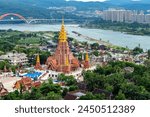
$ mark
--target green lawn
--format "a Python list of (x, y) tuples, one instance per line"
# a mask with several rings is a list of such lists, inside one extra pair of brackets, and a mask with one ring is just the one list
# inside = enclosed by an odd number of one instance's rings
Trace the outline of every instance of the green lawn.
[(18, 44), (39, 44), (40, 43), (40, 39), (37, 37), (38, 38), (34, 37), (31, 37), (33, 38), (28, 38), (20, 39), (18, 42)]

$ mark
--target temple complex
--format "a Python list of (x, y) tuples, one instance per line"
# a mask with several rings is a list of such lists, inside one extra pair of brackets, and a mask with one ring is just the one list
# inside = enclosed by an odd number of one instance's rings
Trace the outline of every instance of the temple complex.
[[(2, 84), (0, 84), (0, 96), (4, 96), (9, 92), (7, 91), (11, 92), (15, 90), (19, 90), (22, 88), (23, 91), (31, 90), (32, 87), (39, 87), (41, 84), (42, 83), (46, 81), (50, 78), (52, 78), (53, 82), (57, 84), (59, 80), (58, 79), (59, 75), (63, 73), (68, 76), (73, 76), (78, 82), (80, 81), (84, 81), (83, 76), (83, 70), (91, 70), (95, 69), (95, 65), (94, 67), (90, 65), (90, 60), (88, 52), (88, 50), (86, 51), (82, 51), (82, 60), (79, 61), (73, 54), (69, 46), (68, 41), (67, 34), (65, 28), (64, 21), (63, 19), (61, 28), (58, 39), (58, 43), (55, 51), (53, 55), (48, 57), (45, 64), (43, 65), (41, 65), (40, 61), (40, 57), (38, 53), (36, 56), (36, 62), (34, 66), (34, 67), (27, 68), (22, 70), (19, 66), (17, 69), (17, 72), (15, 77), (11, 69), (9, 70), (7, 70), (6, 64), (4, 67), (3, 74), (0, 75), (0, 82), (4, 82), (7, 87), (8, 91), (4, 88)], [(18, 62), (19, 65), (22, 63)], [(64, 84), (59, 84), (62, 85)]]
[(61, 30), (59, 34), (59, 38), (57, 47), (55, 52), (54, 55), (53, 55), (49, 57), (48, 58), (46, 62), (47, 68), (49, 70), (60, 72), (66, 73), (70, 73), (69, 72), (77, 70), (80, 66), (80, 64), (77, 58), (75, 58), (70, 50), (68, 43), (67, 36), (67, 32), (66, 34), (64, 23), (64, 19), (62, 22)]
[(42, 67), (40, 63), (40, 58), (38, 53), (36, 60), (36, 64), (34, 68), (36, 70), (38, 70), (43, 71), (45, 75), (39, 76), (41, 80), (48, 79), (45, 77), (50, 77), (55, 79), (56, 77), (56, 80), (59, 75), (59, 74), (63, 73), (67, 75), (71, 75), (78, 79), (82, 77), (82, 71), (86, 69), (90, 69), (90, 61), (89, 56), (87, 51), (84, 58), (84, 60), (80, 61), (76, 58), (70, 50), (68, 42), (67, 34), (65, 29), (64, 20), (62, 20), (62, 24), (58, 39), (58, 43), (55, 51), (53, 55), (48, 57), (46, 61), (46, 64)]

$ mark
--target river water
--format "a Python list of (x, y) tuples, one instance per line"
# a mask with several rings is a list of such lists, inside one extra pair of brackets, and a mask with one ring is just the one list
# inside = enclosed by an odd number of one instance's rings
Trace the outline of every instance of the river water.
[[(150, 49), (150, 36), (145, 36), (131, 35), (119, 32), (115, 32), (110, 30), (94, 29), (90, 29), (78, 27), (77, 25), (66, 25), (66, 29), (70, 37), (73, 37), (80, 41), (87, 41), (83, 38), (79, 37), (73, 33), (71, 32), (74, 31), (75, 31), (81, 34), (89, 37), (94, 38), (98, 40), (101, 39), (105, 41), (108, 41), (113, 44), (116, 45), (124, 47), (128, 46), (127, 47), (131, 49), (132, 49), (140, 44), (141, 48), (143, 48), (145, 50)], [(60, 29), (60, 25), (56, 25), (40, 24), (18, 24), (20, 25), (12, 24), (7, 25), (9, 24), (2, 25), (1, 23), (0, 28), (1, 29), (11, 29), (21, 31), (59, 31)]]

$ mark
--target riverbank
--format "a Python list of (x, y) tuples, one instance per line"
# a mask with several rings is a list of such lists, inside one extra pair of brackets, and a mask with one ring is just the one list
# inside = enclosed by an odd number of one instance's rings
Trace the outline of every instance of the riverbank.
[(101, 21), (92, 21), (94, 22), (90, 22), (86, 24), (82, 25), (81, 26), (81, 27), (86, 28), (98, 29), (109, 30), (117, 31), (127, 33), (125, 34), (137, 35), (146, 36), (150, 36), (150, 24), (146, 24), (132, 23), (127, 23), (117, 22)]
[(89, 37), (81, 34), (78, 32), (72, 31), (72, 33), (76, 34), (76, 36), (83, 38), (88, 42), (89, 41), (93, 42), (94, 43), (98, 43), (100, 45), (104, 45), (108, 47), (120, 50), (130, 50), (127, 48), (115, 45), (107, 41), (108, 42), (101, 40), (103, 39), (98, 40), (94, 38)]
[[(105, 29), (104, 27), (102, 28), (102, 27), (97, 27), (97, 26), (80, 26), (81, 28), (86, 28), (89, 29), (90, 28), (90, 29), (102, 29), (102, 30), (106, 30), (107, 31), (107, 30), (111, 30), (111, 31), (120, 32), (120, 33), (129, 34), (129, 35), (135, 35), (136, 36), (137, 35), (137, 36), (150, 36), (150, 32), (148, 31), (146, 32), (146, 29), (144, 30), (143, 29), (140, 29), (139, 31), (138, 30), (134, 32), (134, 31), (131, 31), (135, 29), (129, 29), (130, 30), (123, 29), (119, 27), (110, 27), (110, 28), (108, 28), (106, 27)], [(142, 30), (143, 30), (143, 31)], [(145, 31), (145, 32), (144, 31)], [(143, 32), (144, 32), (144, 33)], [(146, 32), (146, 33), (145, 32)]]
[(102, 40), (101, 39), (99, 40), (92, 38), (88, 36), (82, 34), (78, 32), (72, 31), (72, 33), (77, 34), (75, 35), (83, 38), (87, 40), (87, 41), (91, 41), (95, 43), (97, 43), (103, 45), (109, 46), (113, 46), (114, 45), (110, 43)]
[[(71, 31), (75, 31), (81, 33), (81, 34), (92, 38), (98, 40), (102, 39), (102, 41), (108, 42), (114, 45), (120, 46), (125, 48), (128, 47), (129, 49), (133, 49), (134, 48), (140, 44), (140, 47), (146, 50), (150, 49), (150, 36), (146, 36), (132, 35), (127, 34), (115, 31), (107, 30), (98, 29), (84, 28), (78, 27), (76, 24), (76, 26), (69, 24), (71, 25), (66, 25), (66, 29), (69, 37), (71, 37), (77, 39), (77, 40), (82, 42), (87, 41), (87, 40), (82, 37), (77, 36)], [(0, 25), (0, 29), (6, 29), (4, 30), (11, 29), (21, 31), (29, 31), (33, 32), (44, 31), (53, 31), (51, 32), (59, 31), (60, 29), (60, 25), (46, 25), (42, 24), (38, 25), (26, 24), (18, 25)], [(93, 43), (92, 41), (88, 40), (88, 44), (89, 43)]]

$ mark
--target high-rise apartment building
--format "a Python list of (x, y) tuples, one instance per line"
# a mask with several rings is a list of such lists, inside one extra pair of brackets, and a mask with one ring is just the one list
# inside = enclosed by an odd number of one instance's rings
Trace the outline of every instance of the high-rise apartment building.
[(139, 12), (135, 10), (131, 11), (133, 10), (129, 10), (119, 9), (120, 10), (116, 9), (107, 9), (109, 10), (104, 10), (102, 14), (102, 18), (105, 20), (115, 22), (113, 21), (122, 22), (131, 23), (135, 22), (142, 23), (150, 23), (150, 19), (149, 18), (150, 14), (144, 14), (144, 11), (141, 11)]

